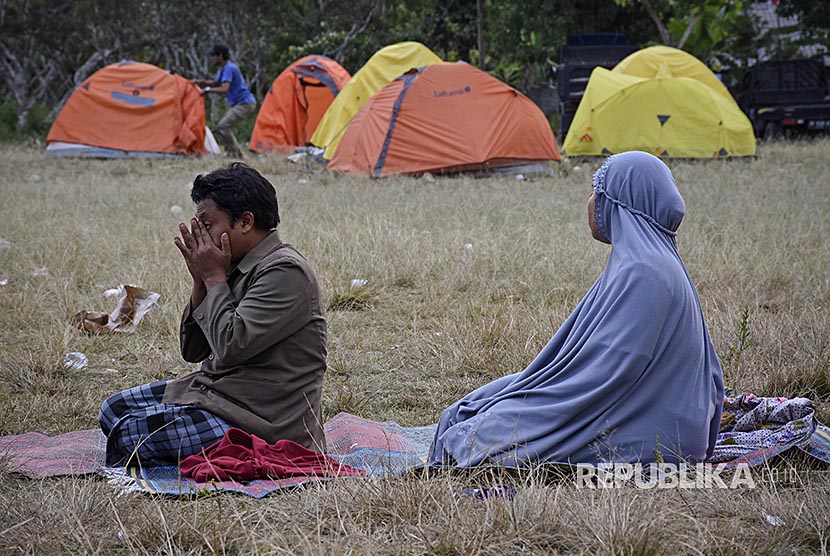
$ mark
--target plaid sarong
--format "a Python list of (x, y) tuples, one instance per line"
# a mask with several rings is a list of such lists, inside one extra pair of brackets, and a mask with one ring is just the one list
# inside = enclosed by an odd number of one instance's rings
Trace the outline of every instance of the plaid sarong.
[(123, 465), (127, 463), (144, 466), (165, 465), (177, 465), (180, 460), (210, 446), (223, 438), (226, 430), (233, 426), (209, 411), (190, 405), (167, 404), (162, 402), (167, 381), (158, 381), (129, 389), (115, 394), (105, 401), (99, 413), (99, 422), (102, 430), (107, 437), (106, 462), (108, 466)]

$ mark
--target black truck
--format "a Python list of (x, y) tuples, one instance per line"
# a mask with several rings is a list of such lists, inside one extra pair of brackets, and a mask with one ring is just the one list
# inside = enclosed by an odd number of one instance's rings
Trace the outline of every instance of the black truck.
[(591, 72), (598, 66), (610, 69), (627, 56), (640, 49), (639, 45), (629, 43), (625, 35), (620, 33), (587, 33), (570, 36), (567, 44), (561, 47), (558, 66), (550, 68), (552, 75), (557, 84), (561, 130), (560, 139), (564, 139), (587, 85)]
[(736, 100), (751, 121), (756, 135), (766, 140), (774, 139), (784, 134), (788, 135), (830, 131), (830, 90), (828, 86), (828, 69), (822, 59), (795, 59), (797, 60), (759, 62), (748, 69), (736, 92)]

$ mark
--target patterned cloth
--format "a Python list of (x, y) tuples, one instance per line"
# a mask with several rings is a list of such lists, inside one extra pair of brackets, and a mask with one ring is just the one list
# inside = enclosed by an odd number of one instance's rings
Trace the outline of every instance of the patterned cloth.
[[(310, 482), (329, 480), (324, 478), (303, 476), (276, 480), (257, 480), (244, 483), (236, 481), (215, 481), (200, 483), (183, 477), (178, 466), (104, 468), (104, 438), (100, 430), (92, 429), (50, 437), (37, 433), (0, 437), (0, 456), (9, 470), (32, 478), (97, 473), (111, 479), (112, 483), (124, 491), (181, 495), (209, 492), (236, 492), (258, 498), (279, 490)], [(324, 424), (330, 457), (341, 463), (363, 470), (371, 477), (385, 477), (397, 475), (425, 465), (436, 426), (403, 427), (393, 421), (378, 422), (341, 412)], [(783, 440), (786, 435), (792, 440), (802, 438), (800, 434), (793, 436), (788, 431), (799, 426), (769, 427), (769, 420), (755, 420), (756, 430), (773, 431), (781, 429), (781, 443), (773, 442), (774, 433), (766, 438), (767, 447), (751, 447), (740, 442), (744, 439), (752, 439), (754, 435), (742, 436), (734, 430), (739, 422), (747, 426), (751, 418), (741, 420), (747, 413), (760, 406), (774, 409), (767, 414), (782, 418), (786, 410), (777, 406), (789, 401), (783, 398), (758, 398), (749, 394), (743, 394), (737, 398), (726, 398), (724, 430), (719, 438), (716, 454), (723, 454), (725, 449), (741, 449), (744, 455), (721, 464), (727, 470), (743, 464), (753, 466), (761, 464), (771, 457), (796, 446)], [(815, 431), (797, 448), (830, 465), (830, 428), (817, 424)], [(764, 412), (762, 408), (754, 413), (754, 418)], [(789, 403), (793, 410), (802, 403)]]
[(370, 476), (378, 477), (401, 474), (407, 470), (424, 466), (427, 462), (430, 448), (437, 424), (415, 427), (404, 427), (393, 421), (377, 422), (346, 413), (339, 413), (324, 424), (329, 455), (342, 464), (364, 470)]
[[(326, 441), (330, 451), (328, 455), (338, 462), (361, 470), (371, 477), (383, 477), (394, 476), (425, 465), (436, 425), (416, 427), (403, 427), (393, 421), (378, 422), (346, 413), (339, 413), (325, 423)], [(186, 495), (209, 492), (236, 492), (257, 498), (261, 498), (275, 491), (300, 485), (305, 483), (332, 480), (327, 478), (304, 476), (272, 480), (256, 480), (244, 483), (232, 480), (203, 482), (197, 482), (182, 476), (179, 467), (175, 466), (150, 467), (108, 468), (101, 471), (114, 484), (124, 491), (179, 495)]]
[(158, 381), (129, 389), (115, 394), (105, 401), (100, 411), (99, 422), (102, 430), (107, 437), (106, 464), (110, 466), (129, 464), (146, 466), (175, 464), (185, 457), (192, 455), (222, 439), (225, 433), (232, 425), (210, 412), (191, 405), (162, 404), (166, 381)]
[(8, 471), (33, 479), (71, 475), (82, 475), (100, 472), (104, 468), (106, 438), (99, 429), (86, 429), (50, 436), (35, 432), (18, 435), (0, 437), (0, 459)]
[(796, 446), (803, 447), (807, 445), (818, 427), (812, 402), (807, 398), (757, 397), (750, 393), (743, 393), (738, 396), (725, 398), (720, 430), (713, 455), (708, 461), (714, 463), (730, 462), (743, 459), (752, 454), (763, 454), (765, 459)]

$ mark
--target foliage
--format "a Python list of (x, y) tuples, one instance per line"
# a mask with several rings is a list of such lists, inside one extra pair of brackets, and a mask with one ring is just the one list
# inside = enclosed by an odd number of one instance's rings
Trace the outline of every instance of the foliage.
[(34, 104), (26, 115), (25, 121), (22, 128), (18, 127), (17, 117), (18, 113), (17, 105), (10, 101), (0, 102), (0, 142), (18, 141), (24, 138), (31, 138), (44, 141), (51, 125), (48, 119), (51, 109), (41, 104)]
[[(295, 59), (311, 53), (332, 56), (354, 74), (378, 48), (407, 39), (422, 42), (446, 60), (479, 63), (477, 0), (356, 0), (350, 3), (327, 0), (290, 0), (282, 2), (247, 0), (219, 3), (206, 0), (119, 2), (115, 0), (0, 0), (0, 102), (12, 102), (16, 108), (15, 133), (25, 133), (30, 112), (37, 104), (49, 107), (52, 120), (74, 87), (99, 68), (125, 58), (152, 63), (186, 76), (205, 77), (215, 74), (206, 53), (215, 41), (226, 42), (255, 95), (261, 100), (274, 78)], [(756, 49), (745, 12), (750, 0), (568, 0), (484, 0), (482, 21), (485, 69), (523, 90), (548, 80), (548, 66), (558, 58), (559, 49), (573, 33), (585, 32), (625, 32), (632, 42), (645, 45), (657, 43), (680, 45), (710, 64), (740, 66)], [(803, 40), (826, 40), (830, 21), (828, 4), (797, 0), (781, 0), (782, 13), (799, 15)]]
[(804, 35), (806, 40), (827, 44), (830, 37), (830, 3), (826, 2), (818, 2), (814, 0), (780, 0), (780, 9), (783, 16), (790, 16), (794, 15), (798, 17), (801, 25), (800, 31)]
[(0, 142), (10, 141), (18, 138), (16, 127), (16, 107), (14, 103), (8, 101), (0, 103)]
[[(719, 58), (734, 56), (737, 52), (742, 52), (752, 39), (752, 24), (745, 10), (745, 3), (740, 0), (734, 0), (729, 2), (716, 2), (705, 5), (691, 29), (682, 48), (704, 61), (716, 66), (721, 65), (729, 65), (719, 61)], [(667, 24), (668, 29), (673, 37), (682, 37), (687, 28), (691, 23), (692, 13), (670, 18)]]
[(784, 59), (799, 58), (804, 56), (800, 49), (805, 46), (812, 47), (816, 45), (823, 45), (824, 54), (830, 53), (828, 46), (830, 39), (830, 5), (826, 2), (805, 2), (801, 0), (782, 0), (777, 11), (782, 18), (794, 17), (796, 22), (790, 25), (782, 25), (778, 28), (761, 30), (758, 44), (764, 46), (766, 57), (773, 59)]
[(738, 320), (734, 334), (734, 343), (730, 344), (728, 351), (724, 357), (724, 361), (730, 361), (734, 358), (740, 358), (743, 352), (752, 346), (753, 340), (749, 323), (749, 306), (744, 306), (741, 310), (740, 318)]

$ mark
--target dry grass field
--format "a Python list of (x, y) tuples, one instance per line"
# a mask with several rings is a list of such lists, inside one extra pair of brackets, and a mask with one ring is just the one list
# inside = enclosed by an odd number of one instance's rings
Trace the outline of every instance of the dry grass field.
[[(411, 426), (436, 422), (443, 408), (467, 392), (499, 376), (520, 370), (534, 357), (602, 271), (610, 248), (592, 240), (585, 221), (591, 174), (601, 161), (565, 161), (547, 178), (400, 177), (376, 181), (332, 176), (318, 167), (269, 158), (251, 161), (276, 185), (281, 205), (281, 236), (305, 254), (317, 270), (328, 309), (330, 363), (323, 397), (326, 419), (341, 411)], [(0, 554), (735, 554), (827, 554), (830, 549), (830, 469), (792, 454), (755, 471), (756, 489), (700, 490), (576, 489), (573, 480), (529, 472), (497, 477), (493, 472), (420, 474), (384, 480), (343, 480), (280, 493), (261, 500), (229, 495), (182, 499), (120, 494), (101, 477), (24, 480), (0, 463)], [(2, 146), (0, 162), (0, 435), (37, 431), (52, 434), (94, 427), (101, 400), (117, 390), (192, 370), (178, 355), (178, 318), (189, 294), (189, 276), (172, 241), (178, 221), (193, 213), (188, 187), (195, 174), (216, 168), (222, 160), (46, 160), (39, 151), (20, 146)], [(765, 144), (756, 160), (670, 161), (688, 210), (678, 237), (679, 250), (698, 289), (728, 388), (762, 395), (803, 396), (814, 399), (821, 422), (830, 423), (830, 141)], [(82, 309), (110, 311), (113, 302), (102, 293), (120, 284), (133, 284), (158, 292), (162, 299), (132, 334), (89, 337), (70, 327), (69, 316)], [(453, 496), (461, 489), (505, 482), (518, 490), (514, 501)], [(63, 367), (66, 352), (83, 351), (91, 363), (79, 371)], [(794, 469), (796, 480), (778, 481), (774, 469)], [(368, 280), (364, 287), (352, 288), (352, 279)], [(181, 217), (170, 212), (173, 204), (185, 209)], [(781, 518), (774, 526), (763, 514)]]

